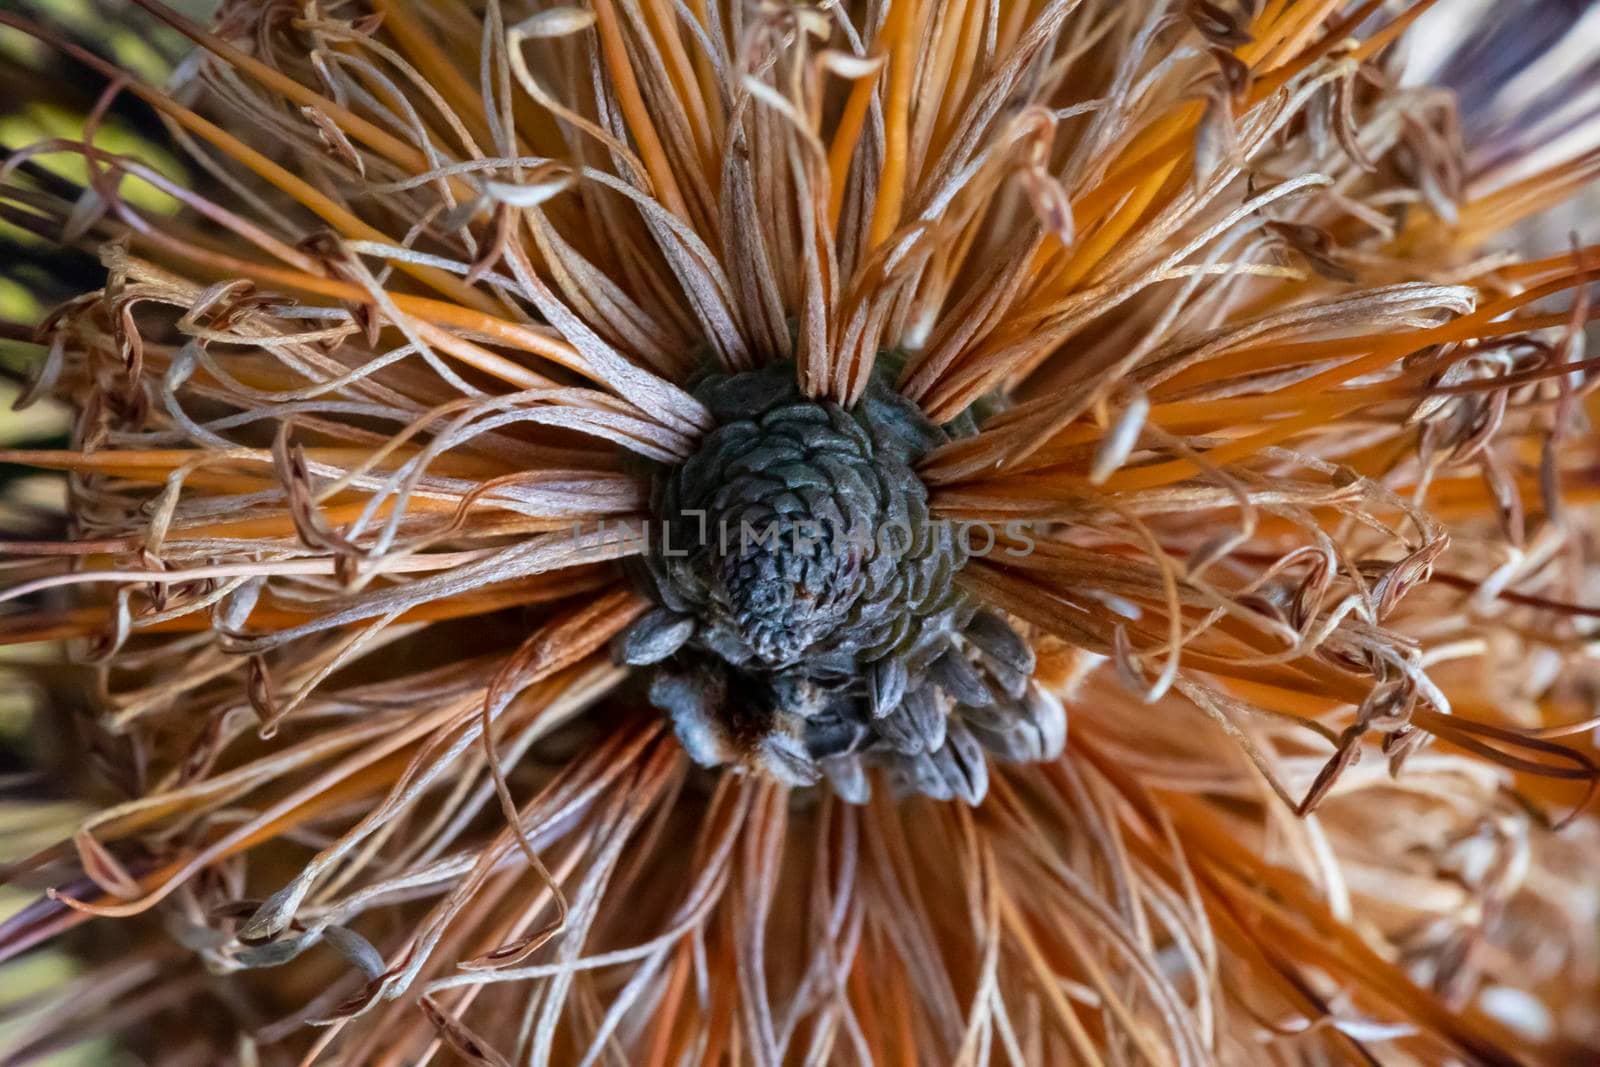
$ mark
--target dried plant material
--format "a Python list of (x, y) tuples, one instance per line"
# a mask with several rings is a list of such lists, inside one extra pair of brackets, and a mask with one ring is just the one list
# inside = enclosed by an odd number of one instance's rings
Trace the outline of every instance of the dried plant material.
[(1318, 275), (1329, 280), (1354, 284), (1358, 278), (1353, 271), (1339, 263), (1335, 255), (1332, 237), (1325, 231), (1302, 224), (1273, 221), (1266, 223), (1266, 230), (1283, 241), (1285, 245), (1306, 262)]
[[(76, 957), (74, 977), (9, 1011), (0, 1060), (22, 1063), (100, 1036), (162, 1067), (444, 1064), (1207, 1064), (1588, 1062), (1600, 1056), (1595, 724), (1600, 361), (1587, 356), (1600, 249), (1520, 228), (1600, 176), (1600, 115), (1575, 56), (1593, 21), (1418, 3), (1215, 0), (907, 0), (859, 5), (233, 0), (208, 29), (153, 0), (130, 23), (194, 47), (158, 78), (123, 69), (36, 14), (0, 13), (9, 40), (31, 40), (8, 87), (81, 114), (0, 161), (0, 221), (28, 234), (29, 283), (60, 304), (34, 327), (0, 322), (6, 345), (34, 343), (21, 403), (52, 397), (72, 414), (64, 439), (0, 439), (8, 530), (0, 640), (65, 652), (18, 669), (51, 772), (0, 803), (6, 880), (37, 897), (0, 922), (0, 961), (51, 944)], [(65, 516), (13, 486), (58, 479)]]

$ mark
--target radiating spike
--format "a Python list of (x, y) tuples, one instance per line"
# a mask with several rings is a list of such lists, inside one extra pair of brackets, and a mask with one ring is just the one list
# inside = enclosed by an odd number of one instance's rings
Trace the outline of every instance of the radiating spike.
[(1031, 758), (1030, 754), (1033, 749), (1033, 732), (1020, 727), (1008, 729), (993, 729), (977, 723), (967, 722), (972, 734), (986, 750), (996, 758), (1010, 762), (1028, 762)]
[(835, 714), (829, 713), (805, 721), (805, 742), (808, 753), (814, 759), (837, 757), (856, 752), (867, 739), (867, 728), (861, 724), (850, 722)]
[(945, 743), (932, 754), (933, 760), (949, 787), (951, 794), (971, 805), (979, 804), (986, 794), (988, 786), (987, 765), (983, 750), (979, 743), (959, 720), (949, 722)]
[(987, 657), (1014, 673), (1031, 676), (1036, 666), (1036, 656), (1031, 646), (1000, 614), (991, 610), (980, 610), (973, 614), (962, 635)]
[(652, 704), (668, 713), (681, 744), (692, 759), (702, 766), (715, 766), (736, 761), (737, 751), (720, 712), (725, 694), (725, 681), (709, 671), (660, 673), (653, 680), (648, 694)]
[(1021, 701), (984, 709), (961, 708), (962, 720), (982, 745), (999, 758), (1017, 762), (1035, 762), (1057, 758), (1065, 748), (1068, 723), (1066, 709), (1057, 696), (1033, 682)]
[(993, 693), (973, 666), (956, 650), (951, 648), (933, 662), (929, 669), (929, 678), (958, 703), (981, 707), (994, 702)]
[(922, 754), (901, 756), (889, 762), (891, 773), (900, 791), (906, 793), (918, 793), (936, 800), (948, 800), (953, 798), (954, 794), (949, 782), (929, 754)]
[(658, 663), (680, 650), (693, 634), (695, 627), (694, 619), (663, 608), (657, 608), (645, 614), (620, 635), (617, 643), (616, 658), (624, 663), (637, 666)]
[(1012, 701), (1020, 700), (1025, 694), (1031, 675), (1013, 670), (992, 660), (985, 658), (983, 666), (991, 681), (991, 689), (998, 688), (1004, 697)]
[(1027, 713), (1026, 722), (1039, 734), (1040, 742), (1037, 755), (1031, 758), (1038, 760), (1049, 760), (1057, 758), (1064, 751), (1068, 737), (1069, 723), (1067, 710), (1060, 697), (1037, 682), (1029, 684), (1024, 707)]
[(803, 741), (782, 731), (770, 731), (762, 737), (757, 747), (756, 760), (761, 770), (776, 780), (792, 787), (808, 786), (816, 783), (821, 773), (819, 766), (811, 757)]
[(820, 762), (821, 769), (829, 784), (840, 798), (850, 804), (865, 804), (871, 799), (871, 786), (860, 757), (851, 755), (825, 759)]
[(919, 689), (912, 692), (886, 716), (875, 721), (874, 725), (879, 737), (894, 751), (908, 755), (924, 753), (934, 747), (925, 727), (926, 723), (938, 715), (929, 713), (930, 706), (937, 713), (938, 703), (926, 689)]
[(903, 705), (910, 718), (914, 728), (922, 740), (921, 751), (932, 752), (944, 744), (949, 716), (949, 702), (941, 697), (930, 687), (922, 687), (908, 696)]
[(873, 665), (870, 682), (870, 693), (873, 718), (882, 718), (900, 704), (906, 693), (909, 676), (904, 660), (892, 655), (880, 660)]

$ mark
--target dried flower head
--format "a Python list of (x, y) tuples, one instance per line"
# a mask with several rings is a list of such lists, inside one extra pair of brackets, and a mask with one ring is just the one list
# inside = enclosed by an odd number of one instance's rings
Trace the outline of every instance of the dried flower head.
[(1514, 1064), (1600, 1057), (1600, 825), (1584, 808), (1600, 777), (1589, 733), (1600, 719), (1597, 370), (1586, 352), (1600, 247), (1540, 235), (1600, 174), (1591, 11), (1449, 0), (885, 0), (809, 7), (761, 1), (228, 0), (208, 30), (156, 0), (136, 0), (129, 24), (194, 46), (166, 72), (118, 66), (39, 12), (0, 12), (25, 94), (79, 118), (11, 147), (0, 170), (0, 215), (55, 310), (0, 337), (34, 344), (27, 400), (51, 395), (73, 413), (69, 441), (5, 451), (8, 463), (65, 475), (67, 526), (17, 511), (0, 641), (65, 647), (77, 667), (36, 671), (35, 736), (57, 738), (58, 792), (82, 801), (52, 844), (10, 845), (6, 881), (43, 892), (0, 924), (0, 958), (54, 944), (80, 962), (77, 976), (23, 1004), (0, 1049), (17, 1064), (98, 1035), (161, 1067), (434, 1064)]
[(701, 764), (745, 766), (790, 785), (814, 785), (824, 773), (837, 792), (857, 803), (871, 795), (863, 763), (886, 765), (901, 786), (936, 797), (978, 803), (987, 791), (987, 770), (980, 740), (1001, 757), (1055, 758), (1065, 741), (1065, 708), (1030, 680), (1036, 660), (1026, 641), (996, 612), (981, 613), (954, 580), (972, 552), (968, 530), (933, 518), (914, 462), (951, 437), (877, 376), (853, 407), (801, 395), (790, 363), (731, 374), (711, 374), (694, 389), (716, 422), (692, 458), (654, 474), (652, 498), (660, 533), (645, 549), (646, 585), (662, 606), (636, 621), (620, 638), (621, 660), (638, 666), (670, 660), (649, 688), (652, 702), (669, 713), (685, 749)]

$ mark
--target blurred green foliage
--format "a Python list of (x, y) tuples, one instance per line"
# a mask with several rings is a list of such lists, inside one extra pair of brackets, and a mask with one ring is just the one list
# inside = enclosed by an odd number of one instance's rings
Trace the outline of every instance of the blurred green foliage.
[[(43, 44), (17, 31), (0, 27), (0, 158), (18, 148), (50, 138), (82, 139), (83, 109), (98, 90), (97, 80), (54, 55)], [(80, 43), (84, 43), (146, 81), (164, 84), (185, 45), (175, 33), (128, 14), (131, 5), (103, 0), (0, 0), (0, 6), (43, 21)], [(46, 949), (30, 952), (0, 968), (0, 1061), (6, 1062), (26, 1039), (31, 1013), (18, 1006), (42, 1007), (80, 973), (80, 966), (65, 952)], [(34, 322), (47, 310), (34, 279), (48, 276), (44, 258), (51, 246), (45, 239), (0, 219), (0, 242), (11, 256), (0, 268), (0, 320), (20, 325)], [(10, 409), (21, 388), (12, 380), (43, 354), (38, 346), (0, 340), (0, 440), (0, 448), (41, 441), (65, 433), (67, 413), (48, 402), (18, 412)], [(9, 797), (0, 800), (0, 863), (13, 860), (67, 837), (84, 812), (69, 802)], [(33, 716), (40, 714), (39, 693), (17, 669), (28, 661), (54, 656), (55, 649), (23, 646), (0, 659), (0, 745), (26, 755)], [(96, 132), (95, 145), (110, 153), (134, 156), (181, 185), (186, 179), (186, 168), (159, 140), (159, 129), (144, 129), (113, 112)], [(51, 476), (5, 478), (0, 503), (0, 524), (21, 509), (60, 508), (60, 480)], [(105, 1067), (134, 1061), (107, 1040), (95, 1038), (28, 1063), (49, 1067)], [(118, 188), (128, 204), (150, 216), (176, 212), (179, 202), (145, 182), (129, 177)], [(79, 185), (86, 181), (85, 161), (69, 152), (38, 156), (40, 166)], [(0, 920), (35, 900), (35, 891), (0, 888)], [(176, 0), (172, 6), (203, 18), (215, 0)], [(38, 262), (28, 263), (29, 249), (38, 250)]]

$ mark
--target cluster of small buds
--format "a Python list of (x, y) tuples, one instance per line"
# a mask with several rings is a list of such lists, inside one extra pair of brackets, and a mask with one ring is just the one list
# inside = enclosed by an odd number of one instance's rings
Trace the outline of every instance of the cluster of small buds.
[(662, 534), (643, 556), (640, 579), (659, 605), (619, 637), (617, 656), (629, 664), (654, 666), (649, 699), (669, 715), (690, 756), (707, 766), (736, 765), (799, 786), (826, 780), (844, 798), (860, 802), (868, 796), (867, 766), (881, 766), (902, 790), (977, 803), (988, 790), (987, 753), (1011, 760), (1052, 759), (1066, 743), (1066, 712), (1060, 702), (1032, 680), (1034, 652), (1001, 614), (978, 610), (953, 581), (972, 547), (954, 526), (929, 517), (927, 491), (913, 469), (917, 458), (964, 427), (939, 427), (877, 378), (852, 410), (801, 396), (791, 367), (781, 365), (735, 374), (708, 374), (693, 389), (717, 423), (693, 458), (653, 472), (653, 510)]

